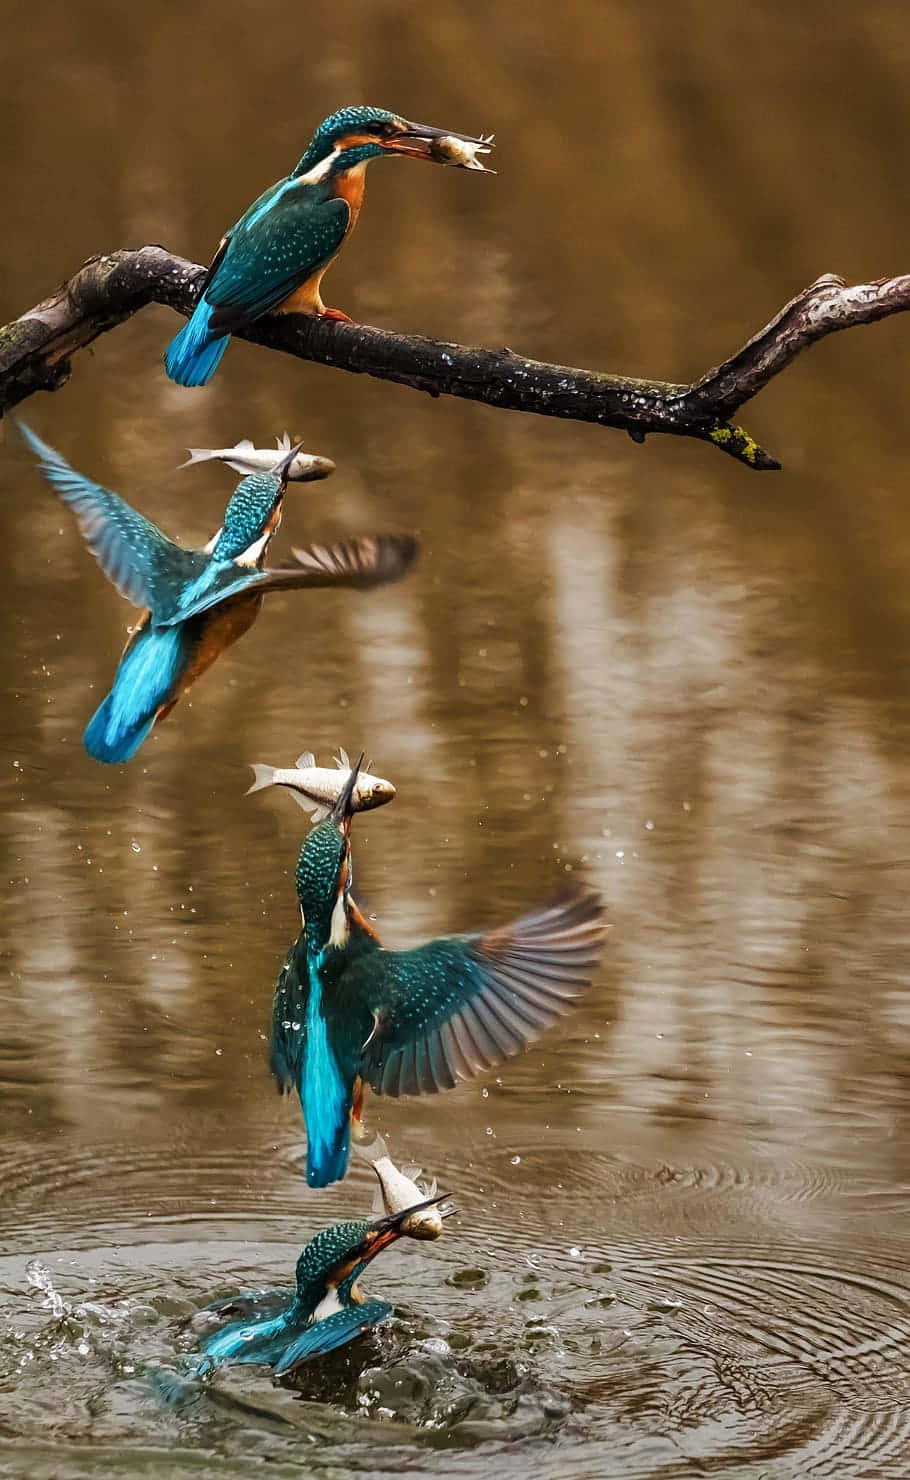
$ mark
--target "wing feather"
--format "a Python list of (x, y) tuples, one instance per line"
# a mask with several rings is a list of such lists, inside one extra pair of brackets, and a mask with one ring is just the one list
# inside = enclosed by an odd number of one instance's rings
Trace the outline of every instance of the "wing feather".
[(284, 1351), (272, 1368), (275, 1377), (287, 1375), (311, 1358), (339, 1348), (352, 1340), (370, 1327), (386, 1319), (394, 1309), (388, 1302), (372, 1299), (340, 1311), (307, 1327)]
[(589, 986), (602, 952), (606, 928), (602, 901), (596, 892), (579, 886), (546, 906), (501, 929), (483, 934), (443, 938), (408, 952), (379, 951), (371, 956), (370, 1005), (377, 1015), (377, 1029), (364, 1050), (361, 1072), (376, 1092), (392, 1096), (435, 1092), (489, 1069), (517, 1053), (570, 1009), (575, 999)]
[(335, 255), (342, 243), (350, 223), (350, 208), (344, 198), (314, 199), (303, 183), (289, 178), (268, 189), (249, 209), (230, 233), (222, 255), (214, 260), (204, 290), (204, 299), (214, 307), (210, 322), (213, 331), (220, 334), (233, 332), (276, 308)]
[(244, 593), (264, 594), (280, 589), (338, 587), (365, 589), (400, 579), (413, 563), (418, 547), (415, 539), (408, 535), (378, 535), (351, 538), (331, 545), (317, 545), (293, 550), (294, 562), (261, 570), (232, 563), (221, 573), (213, 572), (211, 582), (205, 591), (161, 621), (164, 626), (186, 620)]
[(124, 598), (139, 607), (149, 607), (156, 619), (164, 584), (177, 585), (197, 575), (206, 562), (195, 552), (185, 550), (167, 537), (160, 529), (117, 495), (74, 470), (63, 457), (20, 421), (19, 428), (26, 442), (39, 459), (39, 469), (74, 515), (85, 543), (108, 578)]

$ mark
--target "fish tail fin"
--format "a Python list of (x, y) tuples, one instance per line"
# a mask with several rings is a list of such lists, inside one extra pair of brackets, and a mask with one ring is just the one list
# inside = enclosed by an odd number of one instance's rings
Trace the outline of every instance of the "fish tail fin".
[(254, 781), (245, 794), (251, 794), (274, 784), (275, 768), (268, 765), (253, 763), (251, 767), (254, 772)]
[(110, 764), (126, 762), (134, 756), (152, 729), (155, 719), (154, 711), (150, 716), (143, 716), (131, 724), (125, 722), (123, 716), (116, 713), (113, 694), (109, 694), (93, 715), (83, 735), (85, 750), (97, 761)]
[(166, 370), (170, 378), (180, 385), (192, 387), (205, 385), (215, 372), (229, 341), (230, 335), (212, 337), (209, 326), (213, 307), (202, 298), (198, 302), (193, 314), (187, 323), (168, 345), (165, 357)]
[(215, 454), (214, 450), (198, 448), (188, 448), (189, 456), (185, 462), (179, 465), (179, 468), (185, 468), (214, 458)]

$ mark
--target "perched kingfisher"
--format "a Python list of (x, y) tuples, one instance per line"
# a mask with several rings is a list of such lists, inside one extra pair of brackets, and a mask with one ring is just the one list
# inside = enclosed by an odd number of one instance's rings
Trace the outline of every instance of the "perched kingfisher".
[(293, 549), (294, 562), (267, 569), (263, 563), (270, 542), (279, 527), (289, 468), (298, 449), (292, 447), (271, 473), (248, 476), (240, 482), (226, 509), (224, 523), (203, 549), (185, 550), (115, 494), (77, 473), (63, 458), (20, 422), (21, 433), (40, 460), (40, 469), (72, 511), (88, 547), (120, 594), (144, 611), (123, 652), (111, 690), (92, 717), (84, 733), (85, 748), (97, 761), (119, 763), (133, 757), (155, 724), (166, 717), (195, 680), (253, 625), (266, 592), (294, 587), (350, 586), (363, 588), (398, 579), (412, 563), (418, 546), (411, 536), (387, 535), (354, 538), (332, 545)]
[(322, 277), (356, 223), (363, 200), (367, 162), (392, 153), (443, 163), (455, 162), (437, 147), (440, 140), (461, 141), (469, 154), (488, 151), (491, 141), (411, 123), (384, 109), (347, 106), (324, 120), (291, 174), (266, 190), (222, 239), (205, 276), (193, 316), (168, 346), (165, 359), (168, 376), (183, 386), (204, 386), (214, 373), (232, 335), (264, 315), (296, 313), (350, 321), (342, 311), (325, 308), (319, 292)]
[(307, 1182), (319, 1188), (342, 1178), (347, 1168), (352, 1121), (358, 1133), (365, 1085), (384, 1095), (435, 1093), (489, 1069), (519, 1051), (570, 1009), (573, 1000), (587, 988), (600, 957), (605, 929), (603, 904), (595, 891), (578, 886), (547, 905), (497, 930), (438, 939), (408, 951), (385, 950), (352, 898), (351, 823), (359, 762), (329, 816), (312, 830), (301, 848), (295, 877), (304, 928), (288, 956), (274, 995), (270, 1065), (280, 1091), (298, 1090), (307, 1129)]
[(445, 1194), (375, 1220), (337, 1224), (318, 1233), (304, 1248), (296, 1265), (296, 1289), (268, 1289), (218, 1302), (208, 1308), (217, 1317), (237, 1317), (202, 1340), (202, 1350), (212, 1363), (250, 1363), (271, 1365), (275, 1377), (287, 1375), (311, 1358), (339, 1348), (392, 1314), (393, 1306), (384, 1300), (364, 1298), (356, 1283), (370, 1260), (402, 1236), (423, 1237), (419, 1215), (432, 1207), (443, 1219), (455, 1211)]

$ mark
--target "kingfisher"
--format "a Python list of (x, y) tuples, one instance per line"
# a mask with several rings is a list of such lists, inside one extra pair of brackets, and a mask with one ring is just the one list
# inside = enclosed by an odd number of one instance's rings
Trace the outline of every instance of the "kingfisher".
[(546, 905), (499, 929), (436, 939), (409, 951), (386, 950), (352, 898), (351, 822), (359, 761), (328, 817), (312, 830), (300, 849), (295, 878), (303, 925), (277, 982), (273, 1004), (270, 1067), (280, 1092), (298, 1091), (307, 1131), (307, 1183), (318, 1188), (343, 1178), (348, 1165), (351, 1131), (359, 1136), (365, 1084), (382, 1095), (436, 1093), (483, 1072), (520, 1051), (569, 1010), (574, 1000), (588, 987), (599, 960), (606, 926), (602, 901), (594, 890), (578, 885)]
[(354, 1221), (337, 1224), (318, 1233), (304, 1248), (296, 1265), (296, 1288), (267, 1289), (221, 1301), (207, 1308), (218, 1318), (236, 1317), (201, 1341), (202, 1351), (211, 1364), (240, 1363), (269, 1365), (276, 1377), (288, 1375), (310, 1358), (335, 1350), (390, 1316), (394, 1306), (383, 1300), (365, 1298), (357, 1282), (372, 1258), (403, 1236), (422, 1238), (420, 1215), (432, 1207), (445, 1219), (456, 1210), (447, 1195), (439, 1195), (373, 1221)]
[(223, 236), (203, 280), (201, 292), (190, 320), (167, 347), (165, 359), (168, 376), (179, 384), (192, 387), (205, 385), (214, 373), (233, 333), (244, 329), (264, 315), (296, 313), (350, 322), (348, 314), (324, 306), (320, 294), (321, 279), (356, 223), (363, 200), (367, 162), (383, 155), (401, 155), (443, 163), (450, 162), (438, 141), (459, 140), (471, 152), (488, 152), (491, 141), (409, 122), (385, 109), (357, 106), (336, 111), (322, 122), (291, 174), (268, 188)]
[(88, 547), (120, 594), (143, 612), (123, 651), (112, 688), (89, 722), (83, 737), (86, 751), (99, 762), (118, 763), (132, 759), (156, 723), (167, 717), (194, 681), (254, 624), (266, 592), (294, 587), (348, 586), (362, 589), (400, 578), (415, 559), (417, 543), (410, 535), (381, 535), (293, 549), (293, 562), (271, 567), (263, 565), (267, 549), (279, 526), (289, 471), (298, 448), (289, 449), (271, 472), (247, 476), (238, 485), (226, 508), (223, 524), (202, 549), (184, 549), (114, 493), (78, 473), (21, 421), (22, 436), (38, 457), (40, 469), (73, 513)]

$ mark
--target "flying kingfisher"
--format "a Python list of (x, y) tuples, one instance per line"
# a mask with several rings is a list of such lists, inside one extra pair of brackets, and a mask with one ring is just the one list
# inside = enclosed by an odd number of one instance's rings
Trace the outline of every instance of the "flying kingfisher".
[(263, 564), (270, 541), (279, 527), (289, 471), (298, 448), (291, 448), (271, 473), (248, 476), (240, 482), (226, 508), (223, 525), (203, 549), (183, 549), (121, 498), (73, 470), (63, 458), (20, 421), (22, 435), (40, 460), (40, 469), (72, 511), (88, 547), (122, 596), (144, 610), (124, 649), (111, 690), (92, 717), (84, 733), (85, 750), (97, 760), (109, 763), (128, 761), (136, 753), (155, 724), (166, 717), (195, 680), (253, 625), (266, 592), (294, 587), (347, 586), (365, 588), (399, 578), (412, 563), (418, 546), (410, 535), (384, 535), (354, 538), (331, 545), (293, 549), (294, 562), (269, 568)]
[(384, 1095), (434, 1093), (485, 1071), (519, 1051), (552, 1024), (588, 986), (600, 956), (605, 930), (603, 905), (598, 893), (579, 885), (543, 907), (499, 929), (438, 939), (408, 951), (386, 950), (352, 898), (351, 821), (359, 762), (329, 816), (312, 830), (301, 847), (295, 878), (304, 926), (276, 983), (269, 1064), (281, 1092), (298, 1091), (307, 1130), (307, 1182), (319, 1188), (344, 1177), (347, 1168), (352, 1122), (359, 1133), (365, 1083)]
[(444, 1219), (456, 1210), (447, 1197), (442, 1194), (378, 1219), (337, 1224), (318, 1233), (304, 1248), (296, 1265), (296, 1289), (267, 1289), (221, 1301), (208, 1308), (216, 1318), (235, 1318), (201, 1341), (202, 1350), (211, 1363), (251, 1363), (271, 1365), (275, 1377), (287, 1375), (312, 1357), (337, 1349), (389, 1316), (394, 1308), (387, 1301), (365, 1298), (356, 1284), (370, 1260), (402, 1236), (423, 1238), (435, 1236), (422, 1231), (421, 1214), (432, 1207)]
[[(444, 163), (455, 162), (439, 146), (440, 141), (461, 141), (470, 157), (489, 150), (491, 141), (408, 122), (386, 109), (347, 106), (324, 120), (291, 174), (266, 190), (223, 237), (205, 276), (193, 315), (168, 346), (165, 359), (168, 376), (183, 386), (204, 386), (215, 372), (232, 334), (269, 313), (297, 313), (350, 321), (342, 311), (325, 308), (320, 295), (321, 278), (355, 224), (363, 201), (366, 163), (389, 153)], [(464, 167), (484, 169), (478, 160)]]

